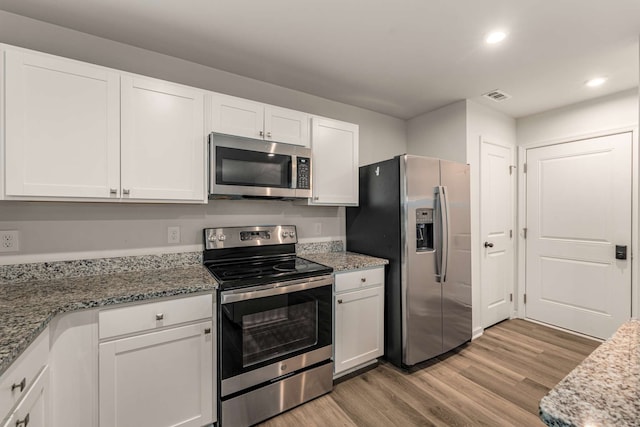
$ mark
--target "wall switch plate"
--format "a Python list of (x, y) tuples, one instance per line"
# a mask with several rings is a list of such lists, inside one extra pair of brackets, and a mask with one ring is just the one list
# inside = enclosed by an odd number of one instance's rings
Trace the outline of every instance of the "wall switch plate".
[(180, 227), (178, 226), (167, 227), (167, 242), (170, 244), (176, 244), (180, 243)]
[(0, 252), (15, 252), (19, 251), (19, 232), (15, 230), (0, 230)]

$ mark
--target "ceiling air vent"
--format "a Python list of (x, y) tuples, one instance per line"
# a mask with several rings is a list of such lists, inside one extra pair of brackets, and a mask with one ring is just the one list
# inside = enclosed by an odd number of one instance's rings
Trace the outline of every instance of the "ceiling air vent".
[(486, 93), (482, 95), (484, 97), (492, 100), (496, 102), (500, 102), (508, 99), (512, 97), (512, 96), (500, 90), (497, 89)]

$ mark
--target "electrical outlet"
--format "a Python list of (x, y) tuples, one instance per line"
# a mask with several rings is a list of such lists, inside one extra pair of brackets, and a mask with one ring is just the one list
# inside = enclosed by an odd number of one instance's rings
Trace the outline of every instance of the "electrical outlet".
[(0, 230), (0, 252), (17, 252), (19, 249), (19, 232), (14, 230), (13, 231), (5, 230)]
[(314, 223), (314, 232), (316, 236), (320, 236), (322, 233), (322, 223)]
[(172, 227), (168, 227), (167, 230), (167, 242), (170, 244), (176, 244), (180, 243), (180, 227), (178, 226), (174, 226)]

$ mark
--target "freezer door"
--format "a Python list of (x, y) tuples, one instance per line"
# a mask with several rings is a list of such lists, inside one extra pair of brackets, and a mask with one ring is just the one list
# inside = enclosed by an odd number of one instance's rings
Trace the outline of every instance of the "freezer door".
[(470, 219), (470, 174), (469, 165), (440, 160), (441, 184), (445, 189), (449, 222), (447, 251), (446, 255), (447, 262), (445, 279), (442, 284), (443, 342), (443, 352), (448, 351), (471, 339), (472, 332), (471, 291), (471, 242)]
[(434, 217), (433, 223), (435, 245), (433, 249), (418, 248), (418, 242), (421, 237), (416, 228), (416, 215), (432, 209), (435, 217), (438, 210), (436, 203), (435, 194), (439, 184), (440, 175), (438, 159), (405, 155), (401, 157), (401, 173), (402, 245), (401, 285), (403, 306), (403, 364), (410, 366), (438, 355), (442, 353), (442, 327), (441, 284), (436, 279), (436, 250), (441, 233)]

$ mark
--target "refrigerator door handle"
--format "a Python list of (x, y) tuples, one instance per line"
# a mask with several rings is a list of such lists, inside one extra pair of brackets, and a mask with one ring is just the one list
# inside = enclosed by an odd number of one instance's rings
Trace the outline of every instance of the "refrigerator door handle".
[(445, 282), (448, 262), (448, 251), (449, 235), (448, 231), (449, 225), (449, 213), (446, 186), (436, 186), (437, 206), (440, 214), (436, 216), (439, 218), (439, 243), (436, 250), (436, 280), (439, 282)]

